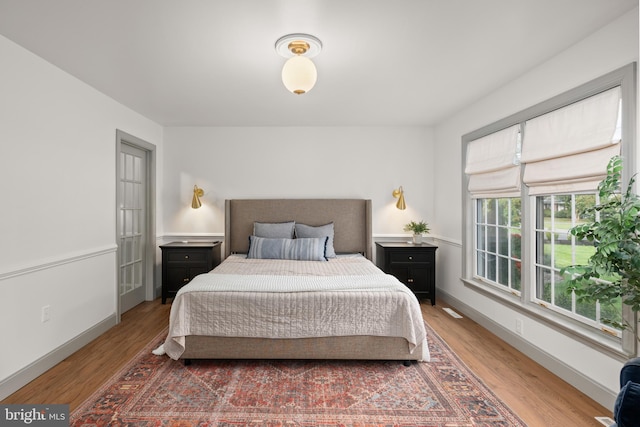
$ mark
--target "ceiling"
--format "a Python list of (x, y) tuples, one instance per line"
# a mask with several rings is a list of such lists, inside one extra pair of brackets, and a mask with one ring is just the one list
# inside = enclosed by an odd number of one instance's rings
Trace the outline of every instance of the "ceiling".
[[(61, 0), (0, 0), (0, 33), (128, 107), (164, 126), (368, 126), (375, 125), (431, 126), (553, 56), (637, 6), (638, 0)], [(279, 79), (284, 59), (275, 52), (274, 43), (280, 36), (296, 32), (310, 33), (321, 39), (324, 50), (314, 59), (319, 73), (315, 88), (303, 96), (288, 93)]]

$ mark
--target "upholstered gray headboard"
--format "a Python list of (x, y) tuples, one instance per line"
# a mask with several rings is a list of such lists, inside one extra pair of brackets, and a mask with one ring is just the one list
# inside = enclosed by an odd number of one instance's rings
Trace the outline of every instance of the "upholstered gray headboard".
[(294, 221), (314, 226), (322, 225), (334, 222), (334, 247), (337, 253), (363, 253), (368, 259), (372, 260), (372, 235), (371, 200), (361, 199), (232, 199), (225, 201), (225, 248), (226, 256), (232, 253), (248, 253), (249, 236), (253, 233), (253, 222), (279, 222)]

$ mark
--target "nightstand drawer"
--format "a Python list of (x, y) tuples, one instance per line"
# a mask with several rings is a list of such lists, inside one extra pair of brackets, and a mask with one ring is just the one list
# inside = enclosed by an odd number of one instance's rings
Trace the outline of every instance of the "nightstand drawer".
[(188, 262), (206, 262), (210, 255), (206, 252), (201, 250), (197, 250), (195, 251), (172, 251), (167, 254), (167, 261), (171, 263), (174, 262), (181, 262), (179, 263)]
[(427, 284), (428, 284), (428, 268), (395, 268), (391, 267), (390, 274), (394, 275), (399, 280), (413, 291), (416, 291), (424, 293), (428, 292)]
[(196, 275), (207, 273), (210, 271), (208, 267), (194, 267), (190, 268), (180, 267), (168, 267), (166, 270), (166, 284), (168, 292), (176, 292), (183, 286), (191, 281)]
[(179, 267), (175, 268), (166, 268), (166, 284), (169, 291), (177, 292), (179, 288), (190, 281), (192, 277), (190, 277), (190, 272), (188, 268), (182, 268)]
[(434, 257), (433, 253), (419, 252), (416, 251), (412, 252), (392, 252), (390, 255), (390, 260), (392, 263), (397, 262), (405, 263), (410, 262), (410, 263), (419, 262), (430, 262)]

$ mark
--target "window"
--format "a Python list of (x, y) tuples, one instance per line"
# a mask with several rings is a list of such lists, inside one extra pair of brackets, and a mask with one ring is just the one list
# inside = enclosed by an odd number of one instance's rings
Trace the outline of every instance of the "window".
[(475, 270), (476, 276), (489, 282), (503, 287), (519, 294), (521, 287), (521, 229), (520, 225), (521, 211), (519, 198), (497, 198), (493, 199), (476, 199), (476, 220), (475, 224), (476, 234), (476, 266)]
[(579, 302), (568, 290), (560, 269), (570, 265), (586, 263), (595, 249), (589, 242), (578, 241), (567, 232), (570, 228), (588, 220), (584, 211), (597, 203), (596, 186), (606, 175), (606, 166), (610, 158), (621, 153), (625, 161), (625, 174), (630, 175), (634, 168), (635, 63), (463, 137), (465, 171), (463, 180), (467, 197), (465, 202), (466, 222), (464, 230), (464, 279), (466, 283), (486, 289), (491, 296), (530, 311), (570, 332), (606, 343), (620, 352), (632, 350), (633, 338), (600, 323), (601, 314), (622, 316), (622, 306), (602, 307), (597, 303)]
[(569, 235), (568, 230), (578, 224), (596, 219), (584, 217), (585, 209), (597, 204), (597, 193), (588, 194), (562, 194), (536, 197), (535, 257), (536, 285), (533, 300), (539, 304), (617, 337), (621, 337), (621, 331), (612, 328), (601, 322), (601, 315), (604, 309), (609, 318), (620, 319), (622, 311), (621, 302), (613, 307), (601, 307), (598, 302), (590, 303), (576, 300), (575, 296), (567, 292), (566, 278), (559, 274), (561, 269), (570, 265), (587, 264), (590, 257), (594, 252), (594, 246), (588, 241), (576, 241), (575, 237)]

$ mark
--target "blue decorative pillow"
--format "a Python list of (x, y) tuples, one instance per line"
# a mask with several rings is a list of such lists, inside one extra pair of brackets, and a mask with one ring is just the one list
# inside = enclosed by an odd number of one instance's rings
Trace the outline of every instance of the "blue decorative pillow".
[(618, 427), (636, 427), (639, 425), (640, 415), (640, 384), (629, 381), (622, 387), (616, 400), (614, 408), (614, 418), (617, 423)]
[(313, 226), (297, 223), (295, 225), (295, 232), (296, 238), (305, 238), (328, 237), (326, 253), (326, 258), (336, 258), (336, 253), (334, 247), (334, 224), (332, 223), (320, 226)]
[(262, 259), (279, 259), (296, 260), (319, 261), (327, 261), (325, 254), (328, 237), (318, 238), (303, 238), (297, 239), (265, 238), (254, 236), (249, 236), (249, 248), (247, 258)]
[(276, 223), (268, 223), (254, 222), (254, 226), (253, 235), (258, 237), (271, 238), (279, 238), (292, 239), (294, 236), (294, 231), (295, 221), (288, 221), (290, 222)]

